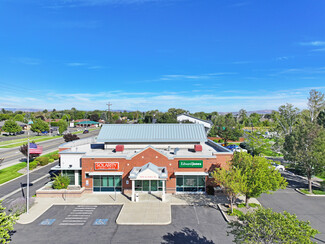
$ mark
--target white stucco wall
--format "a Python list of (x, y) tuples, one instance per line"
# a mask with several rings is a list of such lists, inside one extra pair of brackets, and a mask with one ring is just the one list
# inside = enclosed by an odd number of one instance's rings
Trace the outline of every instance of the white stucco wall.
[(205, 127), (210, 129), (212, 126), (211, 124), (197, 119), (184, 115), (181, 115), (177, 116), (177, 121), (181, 122), (184, 121), (189, 121), (193, 123), (199, 124), (203, 124), (204, 126)]
[(69, 168), (70, 165), (72, 165), (71, 169), (72, 168), (80, 168), (81, 165), (80, 164), (81, 160), (79, 159), (85, 154), (81, 153), (75, 153), (71, 154), (63, 154), (59, 155), (61, 156), (60, 160), (61, 168)]

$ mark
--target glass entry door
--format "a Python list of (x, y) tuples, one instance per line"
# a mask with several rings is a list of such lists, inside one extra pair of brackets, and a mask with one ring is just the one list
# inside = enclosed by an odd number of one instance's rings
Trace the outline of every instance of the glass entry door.
[(151, 180), (150, 182), (151, 184), (151, 188), (150, 186), (151, 191), (157, 191), (158, 190), (157, 185), (157, 181), (155, 180)]
[(150, 181), (148, 180), (144, 180), (143, 183), (143, 187), (142, 191), (149, 191), (150, 187)]
[(149, 192), (162, 191), (162, 187), (163, 183), (162, 180), (136, 180), (135, 183), (135, 191), (145, 192)]

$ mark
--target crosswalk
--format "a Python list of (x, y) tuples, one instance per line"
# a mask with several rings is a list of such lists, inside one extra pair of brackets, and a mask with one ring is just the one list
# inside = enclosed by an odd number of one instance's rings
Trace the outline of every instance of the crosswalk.
[(95, 205), (79, 205), (81, 206), (76, 206), (65, 218), (59, 225), (70, 225), (81, 226), (85, 224), (89, 218), (93, 213), (96, 210), (97, 206)]

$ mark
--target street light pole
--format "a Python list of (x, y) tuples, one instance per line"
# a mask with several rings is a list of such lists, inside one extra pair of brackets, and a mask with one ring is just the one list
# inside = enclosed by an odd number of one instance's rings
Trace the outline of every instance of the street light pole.
[(30, 157), (29, 150), (29, 146), (30, 148), (29, 141), (29, 130), (28, 132), (28, 137), (27, 152), (27, 186), (26, 201), (27, 201), (26, 204), (26, 210), (28, 215), (29, 213), (29, 180), (30, 182), (29, 175), (29, 155)]

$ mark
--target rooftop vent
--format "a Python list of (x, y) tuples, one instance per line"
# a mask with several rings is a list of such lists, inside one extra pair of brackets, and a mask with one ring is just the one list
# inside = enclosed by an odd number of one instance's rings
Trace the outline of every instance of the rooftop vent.
[(198, 144), (196, 145), (194, 145), (194, 151), (197, 152), (202, 152), (202, 145)]
[(179, 148), (175, 148), (174, 151), (174, 155), (176, 155), (179, 150)]
[(123, 152), (124, 150), (124, 145), (117, 145), (115, 149), (116, 152)]

